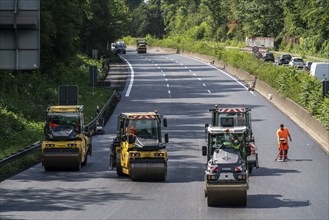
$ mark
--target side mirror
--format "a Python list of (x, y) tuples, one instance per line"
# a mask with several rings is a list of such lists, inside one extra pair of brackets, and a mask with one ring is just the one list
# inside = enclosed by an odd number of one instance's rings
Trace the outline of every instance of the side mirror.
[(163, 119), (163, 126), (166, 127), (167, 127), (167, 119)]
[(165, 135), (165, 143), (168, 143), (169, 141), (169, 136), (167, 132)]
[(207, 147), (206, 146), (202, 146), (202, 154), (203, 156), (207, 156)]
[(135, 143), (136, 139), (136, 136), (132, 135), (128, 135), (127, 140), (128, 138), (128, 144), (132, 144)]

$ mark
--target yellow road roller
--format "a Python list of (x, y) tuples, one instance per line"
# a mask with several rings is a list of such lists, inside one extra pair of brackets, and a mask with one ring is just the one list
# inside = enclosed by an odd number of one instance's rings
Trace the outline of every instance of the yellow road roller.
[(162, 141), (161, 128), (163, 122), (163, 127), (167, 127), (167, 120), (162, 117), (157, 111), (153, 112), (143, 112), (121, 113), (118, 118), (118, 128), (117, 137), (115, 137), (111, 146), (110, 167), (116, 167), (117, 176), (121, 176), (128, 175), (133, 180), (156, 180), (165, 181), (167, 176), (167, 163), (168, 159), (167, 152), (165, 149), (169, 139), (168, 134), (164, 134), (164, 142)]
[(83, 113), (83, 105), (68, 105), (66, 106), (51, 106), (47, 108), (46, 124), (44, 128), (45, 138), (42, 144), (42, 164), (46, 172), (47, 171), (56, 169), (75, 170), (79, 171), (81, 169), (81, 165), (86, 165), (87, 161), (87, 156), (92, 154), (92, 150), (91, 137), (87, 131), (83, 131), (84, 122)]

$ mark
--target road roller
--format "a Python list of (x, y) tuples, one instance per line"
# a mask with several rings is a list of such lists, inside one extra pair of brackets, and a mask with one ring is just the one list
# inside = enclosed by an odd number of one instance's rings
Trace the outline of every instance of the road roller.
[(165, 181), (167, 177), (167, 165), (168, 157), (166, 149), (166, 144), (169, 140), (168, 134), (164, 134), (164, 143), (162, 140), (161, 127), (167, 127), (167, 120), (156, 111), (152, 112), (143, 112), (121, 113), (118, 117), (118, 129), (117, 136), (115, 137), (111, 146), (110, 167), (116, 167), (117, 176), (128, 176), (135, 181), (147, 181), (151, 180), (160, 181)]
[[(246, 126), (214, 126), (206, 124), (205, 129), (207, 146), (202, 146), (202, 154), (207, 157), (207, 163), (205, 173), (205, 195), (207, 199), (208, 206), (246, 206), (247, 204), (248, 175), (247, 162), (247, 155), (250, 154), (250, 149), (248, 141), (246, 137), (248, 134), (248, 130)], [(226, 125), (232, 122), (225, 121)]]
[(79, 171), (81, 169), (81, 165), (87, 165), (87, 156), (92, 154), (91, 136), (88, 131), (83, 130), (84, 121), (83, 114), (83, 105), (68, 105), (66, 106), (51, 106), (47, 108), (46, 124), (44, 128), (45, 139), (42, 143), (42, 164), (45, 170), (45, 171), (62, 169), (67, 170), (75, 170)]

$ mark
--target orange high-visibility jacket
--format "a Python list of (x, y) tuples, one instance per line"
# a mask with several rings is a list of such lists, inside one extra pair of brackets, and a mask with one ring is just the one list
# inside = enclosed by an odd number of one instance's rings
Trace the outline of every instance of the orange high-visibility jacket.
[(276, 135), (277, 133), (278, 143), (278, 147), (280, 150), (280, 143), (279, 139), (282, 138), (284, 138), (286, 141), (286, 145), (283, 145), (283, 150), (288, 150), (289, 146), (288, 142), (288, 138), (290, 134), (288, 129), (287, 128), (283, 128), (283, 129), (282, 131), (280, 127), (279, 130), (278, 128)]

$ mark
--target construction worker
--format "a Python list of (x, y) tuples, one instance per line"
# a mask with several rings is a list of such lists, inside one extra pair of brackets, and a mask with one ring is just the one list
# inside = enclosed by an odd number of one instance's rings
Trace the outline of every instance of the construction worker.
[(233, 148), (239, 150), (240, 148), (240, 141), (238, 140), (234, 140), (232, 146)]
[[(278, 140), (278, 148), (280, 152), (279, 154), (279, 158), (282, 159), (286, 159), (289, 157), (287, 157), (289, 146), (288, 141), (288, 137), (290, 141), (292, 141), (288, 128), (284, 127), (284, 125), (282, 124), (280, 124), (280, 128), (278, 129), (276, 133)], [(284, 152), (284, 158), (282, 158), (283, 154)]]

